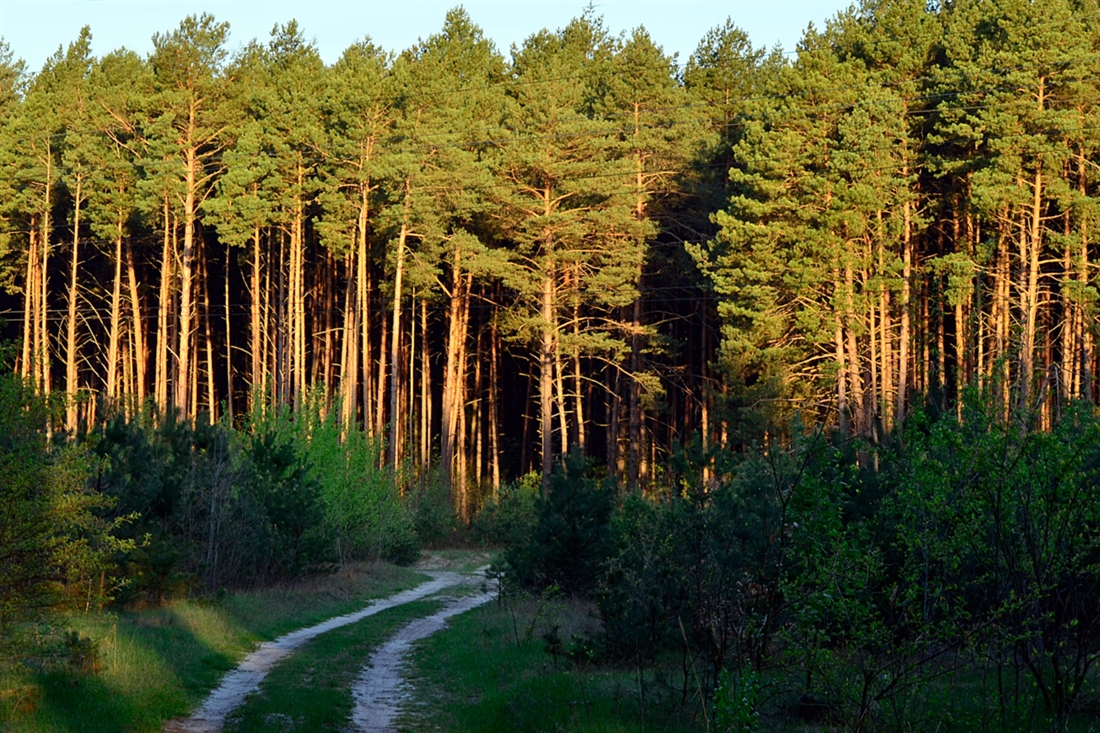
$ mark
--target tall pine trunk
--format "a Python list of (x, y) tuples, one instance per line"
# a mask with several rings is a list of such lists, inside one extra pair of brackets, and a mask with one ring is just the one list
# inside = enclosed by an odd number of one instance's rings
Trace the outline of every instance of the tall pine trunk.
[(68, 309), (66, 321), (66, 390), (67, 396), (66, 415), (67, 429), (75, 434), (79, 418), (76, 397), (79, 387), (77, 328), (78, 280), (79, 266), (79, 240), (80, 218), (83, 199), (83, 179), (78, 176), (76, 180), (73, 195), (73, 225), (68, 296)]
[(109, 399), (113, 404), (119, 396), (119, 372), (118, 367), (121, 363), (120, 352), (121, 312), (122, 272), (122, 253), (123, 239), (120, 225), (114, 244), (114, 274), (112, 283), (107, 358), (107, 378), (106, 391)]
[(148, 351), (145, 322), (142, 311), (142, 303), (139, 289), (132, 241), (127, 239), (126, 253), (127, 265), (127, 274), (131, 312), (131, 329), (133, 337), (134, 384), (136, 399), (139, 404), (145, 401), (147, 385)]
[(391, 381), (389, 393), (390, 430), (389, 435), (389, 464), (395, 471), (401, 456), (401, 421), (398, 399), (400, 376), (402, 372), (399, 361), (401, 350), (401, 310), (406, 241), (408, 234), (408, 223), (411, 188), (411, 181), (406, 177), (405, 186), (404, 215), (398, 238), (393, 286), (392, 321), (392, 340), (390, 353), (391, 369)]

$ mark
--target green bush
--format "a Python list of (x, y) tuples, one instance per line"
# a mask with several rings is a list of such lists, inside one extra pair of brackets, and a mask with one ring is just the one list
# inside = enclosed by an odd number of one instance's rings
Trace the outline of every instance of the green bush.
[(579, 452), (570, 452), (554, 472), (547, 493), (536, 501), (536, 523), (526, 542), (508, 549), (505, 557), (511, 578), (524, 586), (540, 589), (556, 586), (569, 595), (589, 595), (595, 590), (610, 551), (610, 521), (614, 503), (614, 492), (588, 476), (589, 464)]
[(251, 429), (255, 433), (272, 432), (293, 443), (304, 458), (306, 468), (305, 477), (316, 484), (324, 536), (340, 562), (359, 559), (385, 559), (410, 561), (420, 553), (412, 509), (400, 496), (396, 476), (384, 463), (385, 451), (381, 440), (372, 437), (357, 426), (345, 427), (339, 423), (339, 410), (326, 410), (319, 399), (308, 400), (294, 413), (288, 410), (272, 411), (254, 416)]
[(110, 560), (117, 553), (125, 552), (131, 545), (115, 536), (124, 518), (114, 521), (101, 519), (100, 514), (111, 507), (111, 500), (87, 488), (90, 465), (87, 453), (79, 446), (51, 446), (46, 435), (47, 405), (16, 377), (5, 373), (0, 376), (0, 664), (11, 660), (28, 640), (23, 633), (32, 623), (52, 620), (54, 613), (64, 607), (96, 608), (109, 599), (117, 587)]
[(412, 481), (405, 498), (407, 503), (411, 503), (416, 535), (421, 545), (437, 545), (445, 542), (455, 534), (456, 519), (450, 495), (441, 471), (434, 469)]
[(495, 496), (490, 497), (473, 521), (473, 532), (480, 542), (488, 545), (500, 547), (513, 547), (524, 543), (532, 534), (537, 523), (537, 505), (540, 489), (540, 476), (536, 473), (529, 473), (521, 478), (500, 487)]

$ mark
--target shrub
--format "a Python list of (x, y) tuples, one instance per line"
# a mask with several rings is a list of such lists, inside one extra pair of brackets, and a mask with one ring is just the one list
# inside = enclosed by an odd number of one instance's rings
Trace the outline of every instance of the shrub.
[(523, 585), (539, 589), (556, 586), (569, 595), (584, 595), (594, 592), (610, 550), (610, 520), (614, 503), (614, 492), (588, 477), (589, 464), (579, 452), (574, 451), (567, 455), (552, 475), (548, 492), (537, 500), (535, 509), (537, 521), (527, 541), (508, 550), (505, 557), (512, 577)]
[(76, 446), (50, 447), (46, 437), (46, 405), (15, 376), (0, 374), (0, 662), (8, 661), (21, 649), (22, 631), (30, 622), (50, 620), (54, 611), (64, 606), (97, 607), (109, 599), (116, 586), (110, 570), (111, 556), (130, 547), (114, 535), (123, 521), (102, 520), (98, 514), (111, 506), (112, 501), (88, 489), (89, 461), (84, 450)]
[(320, 399), (309, 399), (295, 413), (288, 410), (271, 411), (253, 416), (253, 433), (272, 432), (292, 442), (304, 458), (307, 479), (316, 484), (324, 536), (335, 556), (342, 562), (358, 559), (414, 559), (420, 550), (411, 509), (400, 497), (394, 473), (384, 465), (383, 443), (356, 426), (345, 427), (338, 421), (339, 410), (326, 410)]
[(540, 488), (540, 479), (538, 473), (530, 473), (515, 481), (501, 486), (496, 495), (489, 499), (475, 518), (473, 525), (473, 531), (478, 540), (489, 545), (501, 547), (513, 547), (524, 543), (532, 534), (537, 523), (537, 504)]

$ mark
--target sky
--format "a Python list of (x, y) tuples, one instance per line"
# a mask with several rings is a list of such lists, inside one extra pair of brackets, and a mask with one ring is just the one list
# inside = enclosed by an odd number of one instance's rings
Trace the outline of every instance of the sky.
[[(558, 29), (585, 10), (587, 0), (353, 0), (0, 0), (0, 34), (16, 58), (24, 59), (29, 71), (37, 71), (54, 51), (76, 39), (82, 25), (91, 26), (94, 54), (100, 56), (123, 46), (144, 55), (152, 51), (152, 34), (173, 30), (186, 15), (207, 12), (230, 24), (229, 51), (235, 51), (255, 38), (266, 40), (275, 24), (296, 19), (305, 36), (314, 40), (325, 63), (333, 63), (349, 45), (368, 36), (382, 48), (397, 52), (441, 29), (446, 11), (460, 3), (502, 53), (542, 28)], [(820, 27), (825, 20), (851, 4), (848, 0), (593, 0), (597, 13), (604, 16), (606, 27), (615, 34), (643, 25), (668, 54), (677, 53), (683, 64), (707, 31), (730, 18), (748, 34), (755, 46), (793, 51), (810, 21)]]

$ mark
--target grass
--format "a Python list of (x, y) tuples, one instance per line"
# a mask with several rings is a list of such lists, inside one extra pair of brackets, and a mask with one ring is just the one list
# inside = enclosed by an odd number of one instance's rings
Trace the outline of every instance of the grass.
[(400, 729), (425, 733), (491, 733), (575, 731), (579, 733), (639, 733), (643, 731), (692, 732), (705, 730), (703, 725), (668, 699), (651, 698), (642, 706), (638, 681), (631, 671), (595, 665), (580, 653), (580, 662), (547, 653), (546, 635), (556, 635), (568, 645), (574, 637), (596, 630), (589, 605), (560, 600), (527, 599), (515, 601), (493, 602), (451, 620), (449, 630), (419, 642), (409, 676), (418, 697), (401, 721)]
[(410, 569), (383, 564), (349, 566), (335, 574), (249, 592), (228, 594), (221, 598), (180, 600), (159, 608), (104, 614), (77, 615), (69, 619), (70, 627), (86, 638), (95, 653), (73, 665), (73, 654), (62, 647), (52, 662), (0, 679), (0, 704), (0, 724), (6, 733), (89, 733), (105, 731), (136, 733), (159, 731), (165, 721), (188, 714), (225, 673), (259, 642), (363, 607), (370, 600), (418, 585), (425, 577)]

